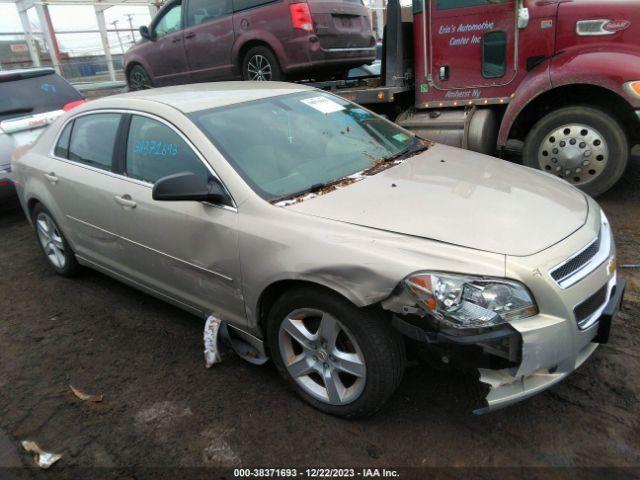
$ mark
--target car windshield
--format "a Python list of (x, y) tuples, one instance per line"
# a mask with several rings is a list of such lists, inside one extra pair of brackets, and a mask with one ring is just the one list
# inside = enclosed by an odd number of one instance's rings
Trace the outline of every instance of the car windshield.
[(6, 80), (0, 79), (0, 121), (18, 117), (62, 109), (65, 104), (82, 99), (81, 95), (59, 75), (53, 73)]
[(329, 94), (314, 91), (280, 96), (197, 112), (190, 115), (192, 119), (205, 133), (242, 177), (259, 195), (268, 200), (284, 199), (323, 187), (389, 160), (424, 148), (415, 146), (416, 138), (396, 125), (348, 101)]

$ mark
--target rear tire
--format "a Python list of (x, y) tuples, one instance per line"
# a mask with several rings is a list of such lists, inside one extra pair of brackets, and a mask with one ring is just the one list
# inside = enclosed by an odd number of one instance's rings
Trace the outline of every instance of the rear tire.
[(67, 277), (71, 277), (77, 274), (80, 268), (74, 253), (52, 215), (42, 204), (38, 203), (34, 208), (32, 214), (33, 223), (36, 228), (36, 233), (40, 247), (46, 258), (49, 264), (57, 274)]
[(242, 78), (246, 81), (285, 81), (285, 76), (281, 69), (276, 56), (270, 48), (263, 46), (258, 46), (250, 49), (243, 58), (242, 67)]
[(134, 65), (130, 70), (127, 76), (127, 81), (130, 91), (143, 90), (153, 88), (153, 85), (150, 77), (144, 68), (140, 65)]
[(267, 340), (271, 356), (279, 372), (305, 401), (319, 410), (334, 415), (349, 418), (370, 416), (379, 410), (394, 392), (401, 381), (405, 365), (405, 347), (401, 336), (390, 324), (381, 311), (375, 308), (358, 308), (337, 294), (324, 290), (304, 287), (290, 290), (277, 299), (270, 311), (267, 322)]
[(560, 177), (594, 197), (606, 192), (621, 178), (627, 166), (630, 154), (630, 149), (625, 131), (618, 120), (605, 111), (598, 108), (583, 106), (572, 106), (561, 108), (546, 115), (536, 123), (525, 140), (523, 151), (523, 165), (544, 170)]

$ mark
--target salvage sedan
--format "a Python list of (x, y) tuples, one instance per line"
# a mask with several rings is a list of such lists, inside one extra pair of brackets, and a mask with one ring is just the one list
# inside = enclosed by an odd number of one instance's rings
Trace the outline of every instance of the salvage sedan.
[(18, 195), (49, 263), (60, 275), (72, 275), (84, 264), (205, 318), (220, 318), (233, 346), (243, 357), (260, 364), (271, 357), (278, 370), (304, 400), (322, 411), (346, 417), (370, 415), (380, 409), (402, 380), (408, 343), (448, 359), (454, 356), (473, 362), (489, 392), (478, 413), (499, 408), (533, 395), (557, 383), (582, 364), (608, 337), (612, 319), (621, 304), (625, 284), (616, 275), (615, 249), (609, 222), (595, 201), (573, 187), (548, 174), (475, 153), (428, 142), (353, 103), (309, 87), (278, 83), (235, 82), (163, 88), (104, 98), (76, 108), (57, 121), (14, 166)]

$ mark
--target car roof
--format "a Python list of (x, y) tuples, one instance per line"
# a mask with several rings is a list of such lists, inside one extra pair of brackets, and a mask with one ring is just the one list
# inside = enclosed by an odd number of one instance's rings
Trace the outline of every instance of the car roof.
[[(282, 82), (266, 82), (234, 81), (232, 82), (217, 82), (185, 85), (157, 88), (126, 93), (104, 98), (111, 104), (115, 101), (121, 100), (124, 107), (128, 99), (137, 99), (165, 104), (187, 113), (221, 107), (245, 102), (295, 93), (314, 90), (312, 87)], [(97, 100), (90, 103), (97, 108), (101, 102)]]

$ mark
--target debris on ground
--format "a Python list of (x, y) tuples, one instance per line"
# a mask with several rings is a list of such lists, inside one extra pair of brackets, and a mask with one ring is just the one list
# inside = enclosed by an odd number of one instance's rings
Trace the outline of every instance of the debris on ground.
[(32, 454), (34, 458), (35, 463), (40, 467), (44, 469), (48, 469), (55, 463), (62, 458), (62, 454), (51, 453), (43, 451), (35, 442), (26, 440), (22, 442), (22, 446), (27, 452)]
[(222, 361), (218, 347), (218, 334), (222, 321), (212, 315), (207, 318), (204, 329), (204, 345), (205, 349), (204, 351), (206, 366), (206, 368), (211, 368), (213, 365)]
[(79, 399), (85, 401), (96, 403), (103, 401), (103, 394), (98, 395), (88, 394), (78, 389), (71, 385), (69, 387), (73, 394)]

